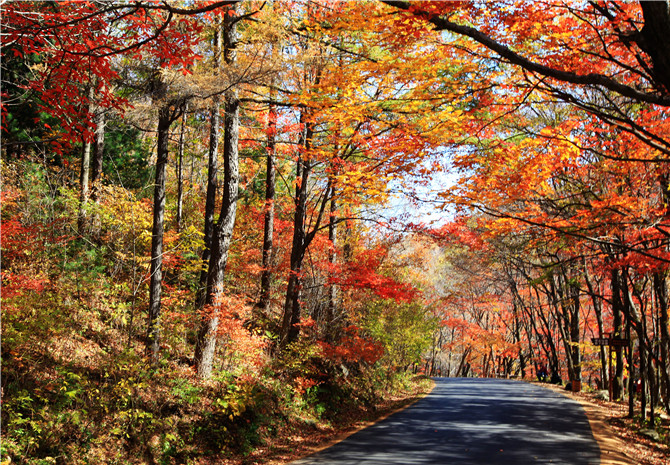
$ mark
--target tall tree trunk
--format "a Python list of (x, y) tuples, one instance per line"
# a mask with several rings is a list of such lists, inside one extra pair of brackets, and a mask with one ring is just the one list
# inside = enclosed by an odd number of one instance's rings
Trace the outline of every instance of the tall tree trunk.
[[(280, 330), (279, 346), (283, 347), (296, 340), (300, 331), (301, 309), (302, 273), (303, 262), (307, 249), (318, 231), (326, 208), (329, 203), (332, 186), (329, 182), (321, 199), (321, 203), (317, 217), (313, 222), (311, 231), (307, 232), (307, 201), (309, 186), (309, 178), (312, 167), (311, 163), (301, 152), (298, 157), (296, 168), (296, 176), (298, 180), (296, 184), (294, 226), (289, 277)], [(303, 145), (305, 153), (311, 149), (314, 128), (312, 123), (304, 121), (301, 116), (305, 128)]]
[(526, 378), (525, 377), (526, 365), (526, 361), (521, 342), (522, 342), (521, 335), (521, 319), (520, 317), (516, 299), (514, 299), (512, 304), (513, 306), (513, 314), (514, 318), (513, 325), (513, 342), (518, 345), (517, 357), (519, 362), (519, 373), (522, 379)]
[[(584, 276), (588, 291), (591, 297), (592, 304), (596, 318), (598, 329), (598, 338), (604, 338), (604, 331), (602, 313), (602, 301), (595, 288), (588, 270), (588, 265), (584, 259), (583, 263), (584, 271)], [(601, 382), (600, 389), (606, 389), (609, 385), (609, 375), (607, 371), (608, 367), (607, 351), (605, 346), (599, 346), (599, 353), (601, 365)]]
[(638, 309), (632, 296), (638, 297), (638, 302), (643, 302), (640, 294), (636, 291), (633, 281), (628, 282), (630, 278), (629, 272), (624, 272), (624, 278), (627, 284), (626, 290), (627, 306), (627, 317), (631, 324), (632, 328), (636, 333), (638, 341), (639, 359), (639, 377), (641, 386), (640, 399), (642, 420), (647, 420), (647, 408), (649, 399), (647, 395), (647, 386), (649, 386), (650, 394), (653, 389), (652, 381), (649, 376), (650, 370), (647, 363), (650, 358), (650, 347), (647, 343), (647, 338), (646, 319), (644, 313), (644, 308)]
[(147, 352), (154, 361), (158, 358), (160, 343), (160, 326), (162, 279), (163, 245), (166, 189), (166, 176), (169, 148), (169, 134), (170, 126), (173, 120), (173, 115), (169, 103), (162, 101), (167, 94), (167, 84), (159, 77), (156, 82), (156, 97), (160, 102), (160, 106), (157, 130), (157, 153), (155, 173), (151, 254), (149, 297), (148, 325), (146, 341)]
[(466, 361), (469, 356), (472, 349), (468, 346), (464, 351), (461, 358), (455, 377), (467, 376)]
[[(330, 180), (321, 198), (321, 203), (317, 217), (313, 222), (311, 231), (307, 232), (307, 201), (309, 186), (309, 178), (312, 167), (311, 163), (300, 152), (296, 167), (297, 183), (295, 197), (295, 206), (294, 227), (289, 277), (280, 332), (279, 342), (280, 348), (296, 340), (300, 331), (301, 309), (302, 273), (303, 262), (307, 249), (319, 230), (324, 213), (331, 197), (332, 185)], [(310, 152), (314, 128), (312, 122), (305, 123), (304, 152)]]
[[(339, 290), (337, 284), (331, 283), (328, 289), (328, 300), (324, 322), (324, 334), (326, 341), (332, 341), (336, 329), (333, 327), (338, 309)], [(337, 204), (333, 191), (333, 197), (330, 203), (330, 211), (329, 226), (328, 230), (330, 243), (329, 260), (332, 270), (337, 264), (338, 229)], [(432, 370), (434, 370), (434, 359), (433, 366)]]
[[(546, 345), (549, 349), (548, 358), (549, 356), (550, 368), (551, 372), (558, 374), (560, 370), (558, 352), (555, 341), (552, 336), (552, 327), (551, 323), (547, 318), (545, 314), (542, 310), (541, 300), (538, 288), (533, 286), (538, 304), (538, 310), (537, 314), (542, 323), (543, 324), (546, 336), (545, 338), (547, 343)], [(543, 348), (545, 347), (542, 336), (536, 326), (535, 319), (530, 310), (529, 309), (528, 314), (529, 320)], [(553, 304), (555, 301), (555, 297), (547, 291), (547, 297), (549, 300), (556, 313), (557, 311)]]
[[(207, 274), (205, 305), (215, 308), (222, 293), (231, 240), (235, 224), (239, 186), (239, 155), (238, 151), (239, 131), (239, 101), (237, 88), (233, 87), (225, 93), (224, 144), (223, 150), (224, 162), (224, 176), (221, 212), (213, 230), (211, 252)], [(218, 311), (205, 312), (202, 319), (195, 350), (195, 359), (198, 375), (204, 379), (211, 377), (216, 346), (219, 321)], [(235, 25), (237, 20), (237, 8), (233, 6), (228, 9), (233, 14), (226, 14), (223, 27), (224, 59), (227, 64), (233, 64), (236, 59), (235, 46), (237, 42), (237, 33)]]
[[(568, 310), (570, 315), (570, 335), (571, 353), (574, 379), (571, 380), (573, 384), (573, 390), (581, 391), (582, 374), (581, 365), (580, 332), (580, 287), (573, 283), (568, 283), (569, 298), (570, 297)], [(575, 383), (579, 383), (579, 387), (575, 389)]]
[[(80, 193), (78, 219), (78, 231), (81, 236), (85, 231), (87, 213), (86, 209), (90, 194), (89, 184), (90, 174), (91, 153), (92, 141), (82, 134), (82, 155), (80, 173)], [(88, 110), (89, 114), (93, 114), (93, 83), (90, 83), (88, 90)]]
[(268, 111), (267, 146), (265, 193), (264, 230), (264, 236), (262, 250), (262, 265), (263, 269), (261, 277), (260, 295), (257, 307), (264, 316), (269, 306), (271, 288), (272, 272), (272, 260), (274, 240), (275, 193), (276, 180), (275, 165), (276, 129), (277, 112), (275, 104), (270, 104)]
[(550, 293), (548, 294), (550, 299), (550, 304), (554, 311), (555, 316), (558, 323), (558, 327), (566, 356), (568, 372), (568, 376), (571, 382), (575, 377), (575, 369), (570, 342), (571, 342), (571, 333), (570, 314), (566, 300), (565, 290), (561, 278), (562, 277), (552, 276), (549, 281), (550, 287)]
[[(301, 317), (301, 308), (300, 299), (302, 283), (302, 265), (306, 250), (306, 217), (308, 184), (311, 167), (310, 162), (306, 160), (301, 151), (298, 156), (296, 167), (296, 181), (294, 224), (288, 283), (280, 332), (280, 346), (284, 346), (298, 338), (299, 332), (299, 324)], [(303, 143), (305, 153), (310, 149), (313, 134), (312, 125), (303, 121), (305, 128), (305, 134)]]
[(78, 224), (78, 231), (80, 235), (84, 234), (87, 221), (87, 212), (86, 210), (90, 195), (89, 185), (90, 163), (90, 157), (92, 145), (90, 141), (83, 140), (82, 155), (80, 173), (80, 194), (79, 201)]
[(187, 115), (187, 105), (186, 103), (183, 112), (181, 124), (175, 173), (177, 182), (177, 193), (176, 216), (176, 220), (177, 232), (181, 232), (183, 219), (183, 162), (185, 143), (185, 122)]
[[(210, 125), (207, 179), (207, 186), (204, 219), (204, 245), (202, 253), (202, 265), (196, 297), (196, 309), (202, 309), (205, 305), (207, 290), (208, 269), (211, 255), (212, 239), (214, 224), (214, 218), (218, 184), (218, 165), (220, 122), (220, 100), (218, 95), (213, 97), (212, 104), (210, 108)], [(223, 25), (219, 22), (216, 26), (214, 45), (215, 69), (218, 74), (221, 64), (221, 45), (223, 41)]]
[[(98, 204), (99, 198), (101, 179), (103, 171), (103, 163), (105, 136), (106, 114), (106, 110), (97, 107), (95, 115), (95, 121), (96, 127), (93, 148), (90, 178), (91, 199)], [(100, 233), (101, 227), (100, 218), (97, 214), (91, 220), (91, 231), (96, 240), (100, 241)]]
[[(661, 398), (666, 411), (670, 413), (670, 324), (668, 306), (669, 297), (668, 294), (668, 271), (658, 272), (654, 274), (654, 285), (657, 302), (657, 306), (659, 314), (658, 318), (659, 350), (660, 359), (658, 368), (661, 382)], [(663, 202), (666, 206), (665, 217), (670, 219), (670, 182), (668, 173), (663, 173), (659, 178), (659, 182), (662, 194)]]
[[(635, 371), (634, 354), (633, 355), (634, 343), (632, 338), (633, 322), (633, 311), (631, 295), (628, 282), (628, 270), (624, 268), (620, 270), (620, 279), (621, 295), (623, 303), (622, 312), (625, 317), (626, 321), (625, 337), (629, 340), (628, 361), (629, 370), (628, 377), (628, 413), (629, 417), (633, 417), (635, 408), (636, 375), (638, 375)], [(643, 352), (641, 346), (639, 350), (640, 356), (640, 375), (641, 377), (645, 366), (642, 356)], [(646, 411), (646, 404), (643, 409)]]
[[(612, 298), (613, 330), (612, 336), (620, 338), (623, 337), (623, 326), (622, 322), (623, 304), (621, 289), (621, 280), (620, 269), (612, 269), (610, 282)], [(616, 361), (615, 366), (615, 373), (609, 375), (613, 377), (613, 400), (620, 400), (623, 398), (624, 386), (623, 374), (624, 370), (623, 351), (622, 347), (615, 347), (615, 355)]]

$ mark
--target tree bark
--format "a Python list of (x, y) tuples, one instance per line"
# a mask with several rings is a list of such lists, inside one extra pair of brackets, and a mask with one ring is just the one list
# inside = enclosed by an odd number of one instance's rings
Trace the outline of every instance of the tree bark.
[[(309, 178), (313, 164), (300, 153), (297, 161), (296, 172), (297, 181), (295, 197), (295, 204), (294, 227), (289, 277), (280, 332), (279, 344), (281, 349), (298, 338), (300, 331), (301, 309), (302, 273), (303, 261), (308, 248), (318, 231), (327, 206), (331, 197), (332, 183), (329, 181), (321, 198), (321, 203), (317, 217), (313, 222), (311, 231), (307, 232), (307, 201), (309, 186)], [(304, 138), (304, 152), (309, 152), (312, 146), (312, 140), (314, 133), (314, 125), (310, 122), (305, 122), (300, 116), (305, 127)]]
[[(211, 307), (214, 311), (204, 313), (200, 328), (196, 345), (195, 358), (198, 375), (204, 379), (211, 377), (216, 346), (219, 318), (216, 306), (223, 291), (224, 280), (230, 245), (235, 223), (239, 188), (239, 155), (238, 151), (239, 131), (239, 101), (237, 88), (233, 87), (225, 93), (224, 144), (223, 150), (224, 162), (224, 175), (222, 201), (220, 216), (213, 229), (211, 255), (207, 272), (207, 281), (205, 301), (205, 307)], [(226, 14), (223, 27), (224, 51), (224, 59), (227, 64), (233, 64), (236, 59), (235, 46), (237, 42), (236, 20), (237, 12), (235, 6), (229, 9), (233, 14)]]
[[(668, 284), (668, 271), (659, 272), (654, 273), (654, 288), (657, 301), (658, 315), (658, 333), (660, 337), (659, 346), (659, 353), (660, 357), (658, 371), (659, 369), (661, 398), (666, 411), (670, 413), (670, 323), (668, 307), (669, 307)], [(661, 189), (663, 202), (666, 207), (665, 214), (666, 218), (670, 217), (670, 183), (668, 173), (663, 173), (659, 178), (659, 184)]]
[[(80, 235), (83, 235), (85, 231), (87, 216), (86, 208), (90, 195), (89, 183), (90, 173), (90, 166), (92, 142), (82, 133), (82, 155), (80, 173), (80, 193), (78, 219), (78, 231)], [(93, 84), (90, 82), (88, 92), (88, 110), (89, 114), (93, 114)]]
[[(308, 182), (311, 169), (310, 162), (306, 160), (301, 151), (296, 164), (296, 182), (294, 224), (288, 283), (280, 332), (280, 346), (283, 347), (298, 338), (299, 332), (299, 324), (301, 317), (301, 310), (300, 299), (302, 283), (302, 266), (306, 248), (306, 233), (305, 228), (308, 186)], [(305, 153), (310, 149), (313, 132), (311, 123), (303, 121), (305, 131), (303, 145)]]
[(187, 105), (183, 110), (183, 112), (180, 133), (176, 166), (177, 193), (176, 212), (176, 218), (177, 232), (181, 232), (183, 219), (183, 162), (185, 143), (184, 136), (185, 138), (185, 122), (187, 114)]
[[(328, 289), (328, 300), (324, 322), (324, 336), (326, 341), (332, 341), (334, 336), (335, 328), (333, 327), (339, 304), (339, 290), (337, 284), (331, 283)], [(330, 203), (330, 211), (329, 226), (328, 230), (330, 243), (329, 262), (333, 269), (337, 265), (338, 227), (338, 220), (337, 203), (333, 191), (333, 196)], [(432, 373), (434, 368), (430, 369)], [(434, 361), (432, 366), (434, 367)]]
[[(584, 276), (588, 291), (591, 297), (592, 304), (596, 318), (598, 329), (598, 338), (604, 338), (604, 330), (602, 314), (602, 301), (595, 289), (588, 268), (586, 261), (583, 261), (584, 272)], [(601, 365), (601, 382), (600, 389), (606, 389), (609, 385), (608, 360), (605, 346), (599, 346), (599, 353)]]
[(666, 274), (660, 272), (654, 274), (654, 285), (658, 302), (659, 315), (658, 324), (660, 336), (660, 364), (659, 368), (661, 381), (661, 397), (666, 410), (670, 412), (670, 376), (668, 359), (670, 348), (670, 335), (669, 331), (670, 325), (670, 321), (668, 315), (668, 301), (667, 278)]
[[(569, 299), (569, 305), (568, 309), (570, 317), (570, 335), (571, 353), (573, 368), (573, 373), (574, 377), (571, 381), (573, 382), (573, 390), (575, 390), (574, 385), (576, 381), (581, 386), (582, 379), (581, 360), (580, 337), (580, 290), (579, 286), (573, 283), (568, 283)], [(576, 390), (581, 391), (581, 387)]]
[(98, 200), (99, 185), (103, 170), (104, 147), (105, 137), (106, 113), (102, 108), (98, 108), (96, 112), (95, 119), (96, 126), (91, 171), (91, 176), (90, 180), (91, 186), (91, 198), (97, 202)]
[[(156, 161), (153, 206), (153, 218), (152, 231), (149, 297), (148, 325), (146, 341), (146, 348), (153, 361), (157, 360), (160, 344), (160, 327), (162, 280), (163, 246), (166, 186), (166, 176), (169, 148), (169, 132), (173, 117), (169, 102), (161, 102), (157, 130), (157, 156)], [(156, 95), (159, 100), (163, 100), (167, 92), (167, 84), (159, 77), (156, 83), (157, 88)]]
[(90, 197), (89, 182), (90, 166), (91, 142), (83, 139), (82, 155), (80, 173), (80, 193), (78, 219), (78, 233), (82, 236), (85, 232), (87, 216), (86, 207)]
[[(612, 298), (613, 328), (613, 332), (612, 336), (620, 338), (623, 336), (622, 313), (623, 313), (623, 301), (621, 291), (621, 285), (620, 270), (614, 268), (611, 273), (611, 277), (610, 281)], [(623, 398), (624, 386), (623, 374), (624, 370), (624, 362), (621, 348), (617, 347), (615, 351), (616, 362), (615, 365), (615, 373), (609, 375), (613, 377), (613, 400), (619, 400)]]
[(268, 111), (267, 146), (265, 193), (264, 230), (264, 236), (262, 250), (262, 265), (263, 269), (261, 277), (260, 295), (257, 307), (264, 316), (269, 306), (270, 298), (272, 274), (272, 260), (274, 240), (275, 193), (276, 180), (275, 163), (276, 127), (277, 112), (275, 104), (270, 104)]
[[(208, 161), (208, 172), (204, 220), (204, 235), (203, 239), (204, 245), (202, 253), (202, 265), (196, 297), (196, 309), (202, 309), (205, 304), (207, 289), (208, 269), (211, 255), (212, 239), (214, 224), (215, 207), (218, 187), (218, 166), (220, 123), (220, 99), (217, 94), (213, 98), (210, 110), (210, 127)], [(214, 43), (215, 74), (220, 71), (221, 63), (221, 45), (223, 41), (223, 27), (221, 23), (217, 23), (216, 27)]]
[(621, 278), (620, 282), (623, 305), (623, 314), (626, 319), (626, 337), (629, 341), (628, 362), (629, 369), (628, 378), (628, 399), (629, 417), (633, 417), (635, 408), (636, 376), (639, 375), (642, 383), (641, 390), (641, 401), (642, 411), (646, 413), (646, 397), (644, 394), (644, 372), (646, 365), (644, 359), (643, 340), (638, 340), (640, 357), (639, 364), (639, 373), (635, 372), (634, 355), (633, 357), (634, 342), (632, 338), (632, 330), (635, 330), (639, 337), (639, 327), (634, 326), (634, 320), (638, 320), (634, 316), (634, 308), (628, 281), (628, 269), (624, 267), (621, 271)]

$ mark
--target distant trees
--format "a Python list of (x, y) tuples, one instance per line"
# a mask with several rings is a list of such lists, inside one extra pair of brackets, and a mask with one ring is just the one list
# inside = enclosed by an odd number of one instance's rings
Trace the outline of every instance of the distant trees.
[[(625, 355), (632, 372), (627, 379), (639, 378), (642, 384), (643, 418), (647, 397), (668, 404), (668, 359), (661, 355), (667, 346), (665, 317), (668, 257), (667, 214), (668, 84), (665, 77), (666, 53), (656, 46), (655, 34), (670, 30), (666, 2), (610, 2), (577, 5), (561, 2), (539, 5), (505, 1), (503, 5), (386, 1), (428, 28), (448, 32), (440, 47), (450, 50), (455, 60), (478, 60), (489, 67), (472, 89), (490, 111), (481, 121), (470, 119), (470, 138), (465, 137), (451, 160), (463, 175), (460, 182), (443, 198), (460, 206), (463, 218), (436, 234), (449, 242), (448, 234), (459, 230), (457, 243), (471, 250), (484, 250), (492, 267), (502, 270), (510, 289), (498, 293), (513, 314), (515, 324), (500, 328), (507, 342), (518, 344), (518, 369), (522, 369), (526, 360), (547, 361), (554, 372), (563, 364), (574, 387), (597, 362), (600, 386), (607, 387), (608, 376), (615, 378), (615, 395), (621, 395)], [(615, 373), (605, 373), (605, 354), (590, 345), (590, 338), (610, 335), (631, 340), (628, 350), (616, 350)], [(475, 314), (457, 328), (473, 332), (483, 327)], [(473, 242), (471, 234), (480, 237), (481, 242)]]

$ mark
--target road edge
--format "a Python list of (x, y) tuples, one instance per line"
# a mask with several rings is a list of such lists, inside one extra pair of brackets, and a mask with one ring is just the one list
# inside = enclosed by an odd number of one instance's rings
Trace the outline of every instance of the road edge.
[(333, 446), (343, 441), (362, 430), (374, 425), (384, 420), (393, 415), (410, 407), (426, 397), (434, 390), (436, 383), (434, 379), (431, 379), (431, 386), (427, 391), (418, 395), (409, 402), (394, 409), (371, 421), (361, 422), (352, 429), (338, 434), (326, 442), (308, 448), (303, 455), (289, 462), (277, 461), (270, 461), (265, 465), (300, 465), (301, 461), (307, 458)]
[(622, 444), (616, 437), (613, 431), (606, 423), (604, 414), (600, 412), (595, 404), (556, 385), (537, 382), (531, 382), (529, 383), (561, 394), (580, 403), (589, 422), (591, 430), (600, 450), (600, 465), (636, 465), (637, 462), (622, 451)]

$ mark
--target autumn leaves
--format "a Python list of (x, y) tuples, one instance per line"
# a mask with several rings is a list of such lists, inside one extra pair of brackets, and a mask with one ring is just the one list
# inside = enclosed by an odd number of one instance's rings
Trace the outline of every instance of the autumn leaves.
[[(501, 261), (508, 278), (523, 279), (507, 302), (521, 315), (522, 308), (554, 308), (545, 332), (564, 340), (563, 358), (583, 341), (586, 295), (607, 304), (605, 292), (587, 291), (586, 271), (607, 289), (613, 269), (627, 276), (630, 291), (654, 278), (664, 284), (667, 260), (667, 105), (666, 52), (651, 40), (668, 27), (649, 4), (609, 2), (594, 4), (500, 2), (496, 3), (390, 2), (244, 2), (236, 5), (198, 4), (190, 14), (163, 3), (99, 5), (67, 2), (56, 7), (15, 2), (5, 8), (6, 37), (3, 52), (14, 59), (27, 57), (21, 88), (36, 94), (36, 106), (61, 122), (35, 135), (55, 140), (54, 152), (95, 140), (92, 107), (123, 113), (146, 132), (147, 145), (156, 145), (148, 345), (154, 357), (159, 352), (163, 237), (171, 227), (163, 216), (170, 211), (171, 185), (184, 195), (183, 175), (202, 188), (197, 214), (180, 211), (177, 232), (203, 230), (203, 243), (188, 250), (202, 261), (192, 304), (202, 312), (195, 360), (205, 378), (218, 328), (208, 309), (233, 292), (254, 301), (250, 318), (266, 321), (280, 349), (299, 339), (304, 318), (317, 316), (318, 338), (330, 339), (345, 324), (355, 300), (343, 290), (369, 288), (379, 297), (405, 301), (415, 296), (409, 285), (392, 286), (400, 276), (378, 271), (391, 246), (373, 243), (385, 233), (379, 207), (389, 200), (391, 182), (411, 197), (413, 187), (435, 177), (444, 153), (462, 178), (437, 196), (447, 210), (457, 206), (460, 215), (455, 224), (479, 236), (460, 235), (468, 248), (479, 242), (482, 252)], [(228, 254), (240, 256), (257, 249), (261, 276), (246, 275), (245, 291), (232, 291)], [(529, 327), (523, 338), (518, 321), (512, 343), (524, 345), (525, 358), (537, 356), (541, 331)], [(251, 213), (264, 215), (262, 241), (252, 226)], [(177, 128), (192, 135), (180, 152), (175, 142)], [(564, 360), (576, 377), (579, 353)], [(628, 321), (644, 322), (628, 303)], [(178, 175), (166, 170), (180, 153)], [(7, 135), (18, 143), (22, 134), (8, 126)], [(663, 302), (653, 308), (664, 322)], [(429, 231), (433, 237), (448, 235), (445, 231)], [(235, 239), (242, 233), (258, 242)], [(311, 285), (328, 291), (317, 295)], [(668, 345), (659, 327), (661, 345)]]

